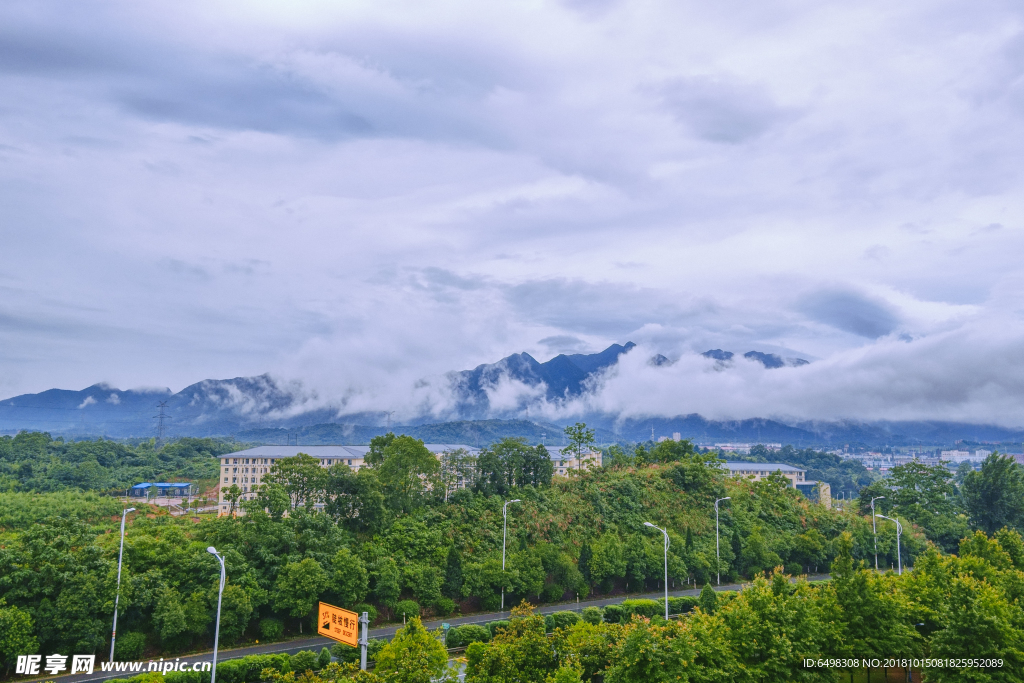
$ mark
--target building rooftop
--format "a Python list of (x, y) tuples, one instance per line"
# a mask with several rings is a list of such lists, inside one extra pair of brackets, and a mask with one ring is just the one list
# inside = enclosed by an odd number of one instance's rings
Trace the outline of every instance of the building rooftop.
[[(217, 457), (267, 457), (280, 458), (293, 457), (302, 452), (315, 458), (364, 458), (369, 450), (369, 445), (290, 445), (286, 446), (276, 445), (267, 445), (225, 454)], [(469, 446), (458, 444), (425, 444), (428, 450), (435, 453), (462, 448), (472, 453), (477, 453), (479, 449)]]
[(777, 471), (788, 472), (803, 472), (804, 470), (789, 465), (778, 463), (762, 463), (740, 462), (725, 462), (724, 467), (731, 471), (754, 471), (773, 472)]

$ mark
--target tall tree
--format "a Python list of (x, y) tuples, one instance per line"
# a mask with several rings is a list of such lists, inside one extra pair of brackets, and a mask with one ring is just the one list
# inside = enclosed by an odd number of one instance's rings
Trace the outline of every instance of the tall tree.
[(980, 471), (973, 471), (966, 476), (961, 490), (965, 508), (972, 524), (977, 528), (991, 535), (1004, 526), (1024, 531), (1024, 471), (1012, 458), (992, 452), (983, 463)]
[(288, 563), (279, 573), (274, 588), (274, 608), (287, 612), (291, 616), (300, 619), (300, 633), (302, 629), (303, 618), (311, 612), (321, 593), (329, 586), (329, 575), (314, 558), (306, 558), (299, 562)]
[(460, 600), (462, 596), (463, 574), (461, 554), (456, 546), (452, 545), (449, 549), (447, 555), (445, 573), (442, 591), (444, 595), (454, 600)]
[[(384, 437), (377, 437), (374, 442), (381, 440), (375, 445), (371, 441), (371, 453), (367, 455), (367, 461), (377, 473), (382, 485), (384, 497), (389, 507), (396, 513), (408, 513), (421, 507), (425, 502), (425, 496), (436, 485), (436, 476), (440, 468), (438, 460), (425, 446), (423, 441), (406, 435), (396, 436), (390, 433)], [(374, 452), (374, 448), (379, 448), (379, 452)]]
[(294, 457), (278, 459), (270, 468), (270, 472), (264, 477), (264, 482), (279, 485), (290, 496), (292, 509), (303, 505), (311, 510), (315, 504), (323, 502), (328, 478), (326, 468), (322, 467), (319, 460), (307, 454), (299, 453)]
[(586, 424), (578, 421), (575, 425), (564, 427), (564, 434), (568, 445), (562, 450), (572, 455), (577, 460), (577, 469), (581, 469), (584, 456), (594, 450), (595, 444), (595, 430), (587, 428)]

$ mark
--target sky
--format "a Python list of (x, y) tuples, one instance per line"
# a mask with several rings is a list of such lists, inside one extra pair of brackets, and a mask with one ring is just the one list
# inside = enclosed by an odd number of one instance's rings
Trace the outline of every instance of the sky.
[[(1024, 231), (1024, 5), (990, 0), (881, 2), (570, 0), (543, 2), (159, 2), (9, 0), (0, 5), (0, 396), (92, 385), (181, 388), (202, 379), (271, 374), (321, 398), (367, 409), (444, 410), (444, 374), (526, 351), (540, 360), (632, 341), (639, 345), (580, 402), (542, 407), (537, 414), (565, 418), (576, 411), (809, 419), (941, 419), (1024, 425)], [(770, 370), (742, 360), (725, 369), (697, 354), (712, 348), (804, 358), (811, 364)], [(676, 362), (655, 370), (645, 361), (656, 352)], [(529, 389), (495, 386), (495, 396)]]

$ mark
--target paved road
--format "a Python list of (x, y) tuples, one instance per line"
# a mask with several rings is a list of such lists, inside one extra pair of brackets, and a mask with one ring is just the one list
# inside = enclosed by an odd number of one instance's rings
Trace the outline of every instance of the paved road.
[[(320, 636), (262, 645), (256, 645), (227, 650), (221, 649), (218, 654), (218, 662), (259, 654), (296, 653), (305, 649), (319, 652), (321, 648), (333, 645), (334, 641)], [(591, 606), (603, 606), (620, 603), (626, 599), (656, 599), (665, 597), (663, 592), (615, 596), (602, 599), (542, 606), (536, 609), (537, 614), (545, 614), (567, 610), (576, 610)], [(99, 672), (99, 661), (106, 658), (101, 653), (97, 658), (96, 671), (92, 674), (79, 674), (33, 679), (37, 681), (56, 680), (62, 683), (92, 683), (117, 678), (128, 678), (136, 674), (125, 672)], [(454, 626), (476, 623), (484, 623), (509, 617), (509, 611), (472, 615), (423, 622), (428, 629), (440, 628), (443, 621)], [(397, 624), (369, 630), (370, 638), (391, 638), (401, 626)], [(212, 651), (173, 658), (173, 661), (192, 663), (212, 660)], [(699, 589), (669, 591), (669, 597), (694, 596), (699, 594)], [(742, 584), (727, 584), (714, 588), (718, 591), (739, 590)], [(820, 580), (830, 578), (827, 574), (809, 576), (808, 580)]]

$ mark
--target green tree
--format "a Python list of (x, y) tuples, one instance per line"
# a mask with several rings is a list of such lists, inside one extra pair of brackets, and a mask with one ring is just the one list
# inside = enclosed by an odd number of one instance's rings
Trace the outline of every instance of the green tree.
[(595, 447), (595, 431), (592, 429), (588, 429), (585, 423), (578, 422), (574, 425), (565, 427), (564, 432), (567, 444), (563, 450), (563, 452), (571, 455), (577, 462), (578, 469), (581, 469), (584, 456), (588, 453), (593, 451)]
[(5, 599), (0, 599), (0, 665), (3, 665), (7, 675), (19, 655), (35, 654), (39, 646), (38, 640), (34, 634), (34, 626), (30, 614), (26, 611), (14, 606), (6, 606)]
[(714, 614), (717, 609), (718, 600), (718, 596), (716, 592), (709, 584), (705, 584), (702, 589), (698, 597), (698, 604), (706, 614)]
[(244, 588), (236, 584), (227, 584), (224, 589), (222, 598), (220, 628), (221, 638), (228, 643), (238, 640), (244, 632), (254, 612), (253, 604), (249, 594)]
[(346, 546), (337, 551), (331, 561), (331, 574), (329, 588), (337, 605), (350, 607), (359, 603), (364, 599), (367, 593), (369, 584), (368, 572), (363, 561)]
[(448, 501), (450, 495), (470, 482), (476, 469), (476, 457), (472, 455), (464, 448), (457, 448), (443, 451), (440, 455), (439, 462), (438, 481), (443, 492), (444, 502)]
[(294, 457), (277, 459), (276, 463), (271, 466), (270, 471), (264, 478), (265, 483), (279, 485), (290, 496), (292, 509), (303, 505), (309, 509), (313, 508), (315, 504), (324, 502), (328, 479), (327, 470), (321, 466), (320, 461), (305, 453), (299, 453)]
[(275, 608), (286, 612), (291, 616), (300, 619), (300, 633), (302, 629), (302, 618), (311, 612), (320, 595), (329, 586), (329, 578), (327, 573), (314, 558), (306, 558), (299, 562), (290, 562), (281, 570), (275, 583), (273, 598)]
[(396, 683), (428, 683), (439, 678), (446, 668), (448, 657), (438, 633), (432, 633), (426, 630), (418, 616), (409, 620), (405, 627), (398, 630), (394, 637), (377, 655), (375, 673), (389, 681)]
[(967, 513), (973, 525), (987, 534), (992, 534), (1005, 526), (1019, 530), (1024, 528), (1024, 470), (1010, 457), (993, 453), (983, 462), (980, 471), (973, 471), (965, 477), (961, 492)]
[[(367, 453), (367, 463), (373, 467), (381, 481), (385, 500), (391, 509), (400, 514), (408, 514), (424, 505), (426, 493), (433, 488), (440, 465), (437, 458), (427, 449), (422, 441), (406, 435), (396, 436), (390, 434), (385, 437), (379, 437), (371, 442), (371, 453)], [(374, 450), (374, 443), (378, 439), (385, 439), (376, 445), (379, 446), (386, 442), (377, 454)]]
[(1011, 606), (995, 587), (970, 575), (953, 578), (951, 585), (945, 627), (932, 635), (930, 656), (938, 658), (962, 658), (1003, 659), (1003, 668), (986, 669), (966, 668), (937, 668), (929, 671), (930, 678), (941, 683), (951, 683), (965, 681), (1017, 681), (1024, 666), (1024, 634), (1020, 626), (1019, 607)]
[(558, 660), (545, 634), (544, 618), (532, 614), (532, 608), (525, 602), (512, 610), (512, 617), (507, 626), (497, 631), (490, 645), (481, 647), (476, 644), (470, 647), (475, 651), (467, 651), (466, 683), (534, 683), (544, 680), (558, 668)]
[(855, 570), (852, 555), (853, 541), (850, 532), (843, 532), (836, 541), (837, 555), (832, 565), (832, 581), (830, 587), (834, 591), (839, 610), (835, 613), (843, 627), (842, 647), (835, 648), (834, 653), (855, 657), (869, 657), (883, 659), (887, 657), (912, 657), (920, 654), (916, 643), (917, 633), (910, 624), (909, 615), (910, 607), (895, 586), (893, 577), (883, 577), (865, 569)]
[(622, 632), (616, 640), (605, 679), (609, 683), (647, 683), (733, 681), (742, 679), (732, 645), (724, 636), (729, 632), (721, 618), (703, 613), (697, 613), (684, 620), (675, 620), (663, 625), (656, 625), (645, 620), (635, 620), (622, 628)]
[(589, 543), (584, 541), (580, 549), (579, 557), (577, 567), (585, 582), (589, 587), (592, 583), (591, 563), (593, 559), (593, 552)]
[(444, 581), (442, 588), (442, 593), (446, 596), (454, 600), (460, 600), (462, 597), (463, 573), (462, 566), (462, 557), (456, 546), (452, 545), (449, 549), (447, 554)]

